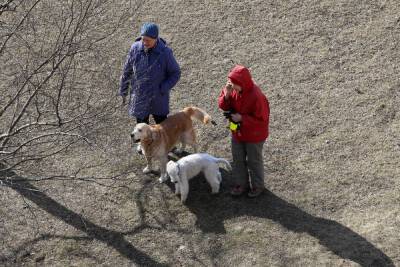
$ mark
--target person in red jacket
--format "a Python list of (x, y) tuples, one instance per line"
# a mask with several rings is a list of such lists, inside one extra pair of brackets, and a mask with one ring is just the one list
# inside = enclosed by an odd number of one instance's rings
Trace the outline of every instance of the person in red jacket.
[(230, 72), (228, 76), (228, 80), (225, 86), (222, 90), (218, 99), (218, 103), (220, 108), (225, 111), (230, 111), (229, 116), (231, 123), (232, 139), (231, 144), (233, 163), (233, 180), (234, 184), (230, 193), (235, 196), (241, 195), (248, 190), (248, 197), (255, 197), (262, 193), (264, 189), (263, 146), (269, 134), (269, 114), (270, 112), (268, 99), (257, 85), (253, 81), (249, 70), (245, 67), (237, 64)]

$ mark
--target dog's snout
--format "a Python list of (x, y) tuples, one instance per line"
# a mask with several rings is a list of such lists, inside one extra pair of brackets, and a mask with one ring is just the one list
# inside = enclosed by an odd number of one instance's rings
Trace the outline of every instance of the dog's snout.
[(131, 138), (135, 137), (134, 136), (134, 133), (133, 132), (130, 134)]

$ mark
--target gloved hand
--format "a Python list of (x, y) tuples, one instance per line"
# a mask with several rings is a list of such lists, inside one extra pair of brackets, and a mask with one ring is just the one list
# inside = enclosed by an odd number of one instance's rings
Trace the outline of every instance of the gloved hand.
[(239, 113), (235, 113), (231, 115), (231, 117), (232, 121), (236, 123), (241, 122), (242, 118), (242, 117)]

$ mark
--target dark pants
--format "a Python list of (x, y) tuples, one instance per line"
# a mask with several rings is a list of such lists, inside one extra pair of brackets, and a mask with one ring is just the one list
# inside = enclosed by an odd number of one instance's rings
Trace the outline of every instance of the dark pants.
[(237, 142), (232, 139), (231, 146), (232, 144), (233, 167), (232, 176), (234, 185), (238, 185), (248, 189), (250, 187), (255, 188), (264, 188), (264, 176), (263, 153), (262, 155), (264, 142), (265, 141), (257, 143), (241, 143)]
[[(167, 116), (154, 115), (152, 114), (153, 117), (156, 124), (159, 124), (167, 118)], [(144, 119), (136, 118), (138, 124), (139, 123), (144, 123), (149, 124), (149, 116), (145, 117)]]

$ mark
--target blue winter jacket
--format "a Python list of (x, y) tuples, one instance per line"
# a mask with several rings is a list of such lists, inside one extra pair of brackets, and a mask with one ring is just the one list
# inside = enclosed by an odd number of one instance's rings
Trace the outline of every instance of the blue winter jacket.
[(180, 68), (173, 55), (172, 50), (168, 47), (163, 39), (159, 38), (155, 47), (146, 52), (143, 45), (141, 38), (137, 38), (131, 47), (124, 66), (124, 70), (121, 79), (119, 95), (124, 96), (128, 95), (129, 81), (131, 84), (129, 107), (129, 114), (140, 119), (143, 119), (151, 114), (163, 116), (169, 114), (169, 97), (170, 91), (180, 78)]

